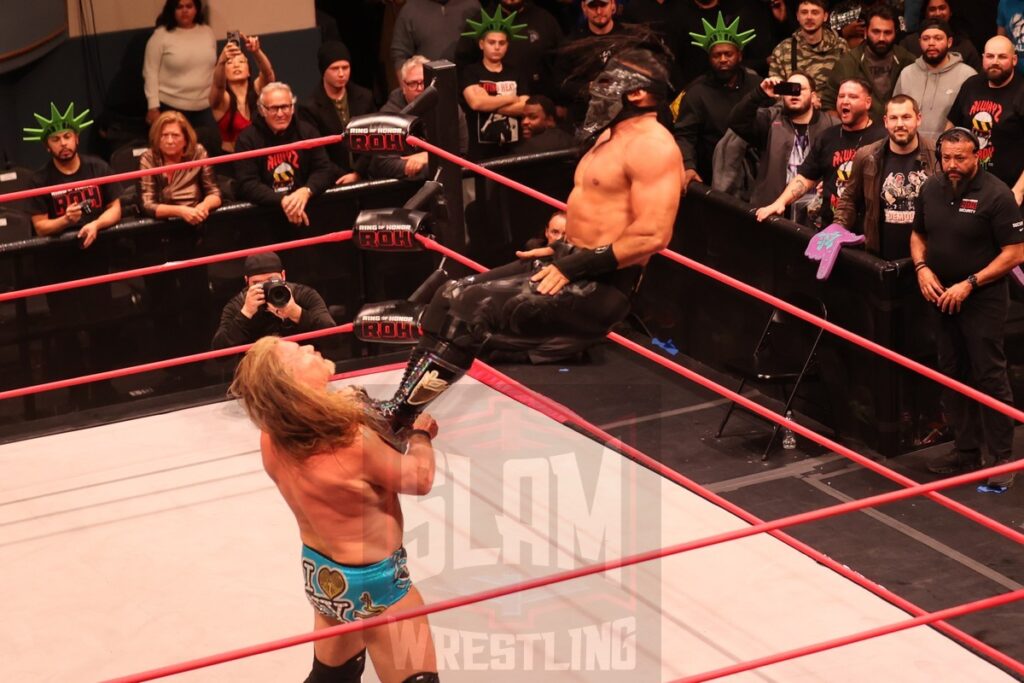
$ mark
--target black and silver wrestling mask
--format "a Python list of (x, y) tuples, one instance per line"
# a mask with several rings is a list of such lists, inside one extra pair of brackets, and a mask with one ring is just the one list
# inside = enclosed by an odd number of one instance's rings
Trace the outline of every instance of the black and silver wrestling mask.
[[(590, 83), (589, 90), (590, 98), (587, 114), (579, 133), (580, 141), (591, 140), (619, 119), (626, 105), (625, 95), (640, 89), (645, 89), (657, 93), (662, 90), (652, 78), (614, 59), (610, 59), (601, 73)], [(635, 107), (630, 113), (638, 115), (654, 109)]]

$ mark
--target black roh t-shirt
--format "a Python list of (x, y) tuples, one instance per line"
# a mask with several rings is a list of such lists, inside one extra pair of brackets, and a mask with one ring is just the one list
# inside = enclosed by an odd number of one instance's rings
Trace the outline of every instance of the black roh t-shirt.
[(69, 207), (75, 204), (85, 202), (88, 206), (91, 217), (84, 214), (81, 223), (85, 224), (94, 218), (124, 192), (119, 182), (102, 185), (87, 182), (93, 178), (110, 175), (114, 172), (107, 163), (100, 159), (85, 155), (80, 155), (80, 167), (74, 174), (66, 175), (58, 170), (52, 160), (36, 172), (36, 186), (41, 187), (69, 183), (81, 183), (71, 189), (52, 192), (32, 199), (32, 214), (45, 214), (52, 219), (62, 217)]
[(880, 201), (881, 213), (879, 217), (881, 227), (880, 244), (880, 257), (891, 260), (910, 257), (909, 241), (915, 213), (915, 201), (922, 185), (927, 177), (926, 171), (922, 170), (919, 151), (916, 150), (908, 154), (898, 154), (888, 151), (883, 155), (881, 172)]
[(983, 73), (972, 77), (964, 81), (947, 117), (953, 124), (973, 131), (980, 141), (979, 159), (986, 169), (1011, 186), (1016, 182), (1024, 168), (1024, 79), (1017, 73), (1005, 87), (991, 89)]
[(809, 180), (823, 182), (823, 190), (821, 214), (821, 226), (831, 224), (834, 210), (845, 186), (849, 180), (855, 154), (859, 148), (886, 137), (884, 126), (873, 122), (869, 127), (856, 131), (845, 131), (840, 124), (829, 128), (816, 137), (804, 161), (798, 169), (798, 173)]
[(981, 270), (997, 257), (1003, 246), (1024, 242), (1024, 223), (1014, 198), (1006, 184), (980, 168), (975, 177), (968, 182), (962, 193), (955, 193), (944, 174), (936, 174), (925, 181), (917, 198), (913, 230), (925, 238), (927, 247), (926, 258), (928, 265), (945, 286), (954, 284)]
[[(521, 136), (519, 119), (494, 112), (478, 112), (469, 108), (467, 103), (463, 100), (469, 131), (469, 155), (471, 159), (482, 159), (496, 156), (510, 152), (509, 145), (518, 142)], [(498, 72), (487, 70), (482, 61), (466, 65), (460, 74), (460, 92), (472, 85), (481, 85), (490, 96), (510, 94), (517, 95), (528, 94), (528, 82), (520, 72), (506, 65)]]

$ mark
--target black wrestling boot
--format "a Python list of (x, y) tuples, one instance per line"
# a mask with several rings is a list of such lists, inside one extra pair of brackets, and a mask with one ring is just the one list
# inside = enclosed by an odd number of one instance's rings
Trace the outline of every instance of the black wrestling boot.
[(431, 403), (467, 372), (474, 359), (473, 354), (457, 347), (451, 342), (426, 335), (412, 352), (400, 385), (392, 398), (375, 404), (377, 411), (386, 421), (394, 435), (404, 443), (403, 435), (409, 431), (418, 416)]

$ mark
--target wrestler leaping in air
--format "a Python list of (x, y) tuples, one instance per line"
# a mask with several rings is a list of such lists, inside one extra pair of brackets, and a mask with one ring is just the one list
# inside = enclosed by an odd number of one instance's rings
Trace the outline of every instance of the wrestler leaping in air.
[(403, 378), (393, 398), (376, 405), (397, 436), (409, 428), (425, 406), (463, 376), (482, 349), (530, 350), (535, 349), (580, 349), (594, 343), (627, 315), (632, 297), (650, 257), (670, 243), (682, 186), (682, 158), (671, 133), (656, 120), (656, 110), (668, 95), (668, 73), (662, 60), (649, 49), (629, 47), (615, 51), (598, 76), (591, 81), (588, 113), (581, 132), (594, 143), (579, 162), (574, 175), (574, 187), (568, 199), (565, 237), (554, 245), (517, 253), (517, 261), (484, 273), (447, 282), (436, 292), (421, 319), (423, 335), (411, 355)]

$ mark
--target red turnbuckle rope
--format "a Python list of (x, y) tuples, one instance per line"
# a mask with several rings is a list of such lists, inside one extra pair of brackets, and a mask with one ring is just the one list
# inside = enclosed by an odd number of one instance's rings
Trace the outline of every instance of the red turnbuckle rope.
[[(1024, 422), (1024, 412), (887, 348), (805, 311), (763, 291), (666, 248), (659, 253), (667, 258), (785, 311), (842, 338), (956, 391), (1020, 422)], [(560, 201), (413, 136), (409, 136), (408, 141), (413, 144), (506, 186), (510, 187), (561, 210), (566, 210), (566, 204)]]
[(332, 135), (293, 142), (286, 144), (188, 161), (147, 169), (143, 169), (48, 186), (23, 190), (0, 195), (0, 203), (9, 202), (80, 187), (84, 184), (101, 185), (182, 170), (209, 165), (227, 163), (235, 161), (266, 156), (270, 154), (298, 149), (307, 149), (341, 142), (345, 135)]
[(1000, 606), (1024, 599), (1024, 588), (1011, 592), (968, 603), (910, 619), (878, 627), (853, 634), (782, 652), (700, 674), (677, 679), (674, 683), (696, 683), (712, 680), (839, 647), (860, 642), (920, 626)]
[[(247, 344), (174, 358), (71, 378), (0, 392), (0, 400), (20, 397), (73, 386), (127, 376), (243, 353), (253, 345)], [(352, 322), (337, 326), (303, 333), (282, 338), (291, 341), (301, 341), (343, 333), (351, 332), (353, 328)]]
[(1, 302), (116, 281), (137, 277), (242, 258), (254, 254), (293, 249), (330, 242), (338, 242), (351, 239), (353, 233), (350, 229), (323, 235), (284, 242), (276, 244), (250, 248), (190, 259), (84, 278), (8, 292), (0, 294)]
[(438, 252), (445, 256), (452, 258), (465, 265), (480, 272), (488, 270), (486, 267), (460, 254), (432, 239), (421, 234), (417, 234), (416, 237), (425, 248)]
[[(782, 426), (788, 426), (794, 431), (827, 448), (903, 486), (915, 486), (917, 482), (836, 442), (792, 421), (755, 402), (661, 356), (615, 333), (609, 333), (609, 339), (639, 354), (688, 379), (705, 387)], [(937, 493), (927, 495), (930, 499), (995, 532), (1018, 543), (1024, 544), (1024, 533), (1003, 524), (959, 502)], [(484, 271), (485, 267), (446, 248), (444, 254), (478, 271)], [(423, 240), (424, 244), (431, 248), (431, 240)]]
[(341, 624), (312, 632), (246, 647), (115, 679), (107, 683), (151, 680), (238, 659), (371, 628), (412, 618), (427, 615), (584, 577), (772, 531), (834, 516), (980, 480), (990, 475), (1006, 473), (1014, 469), (1011, 465), (1024, 465), (1024, 463), (1012, 463), (912, 487), (835, 505), (682, 543), (548, 575), (476, 593), (393, 613), (387, 613), (365, 620)]
[[(656, 473), (711, 502), (750, 524), (762, 524), (764, 520), (683, 475), (632, 446), (611, 435), (549, 398), (539, 394), (493, 368), (477, 362), (471, 371), (473, 377), (511, 398), (545, 414), (559, 422), (573, 422), (601, 439), (610, 447), (618, 450)], [(868, 591), (915, 616), (927, 615), (927, 611), (816, 549), (780, 530), (773, 530), (768, 534)], [(1024, 664), (944, 621), (936, 621), (934, 627), (994, 661), (1024, 676)]]
[(451, 162), (473, 171), (498, 183), (519, 191), (523, 194), (564, 211), (566, 207), (565, 203), (527, 186), (465, 159), (415, 136), (409, 135), (406, 140), (411, 144)]

